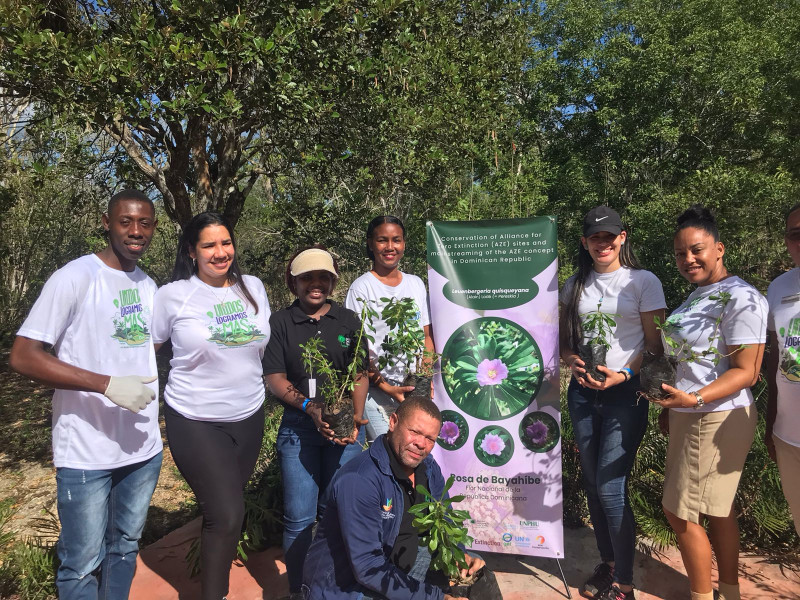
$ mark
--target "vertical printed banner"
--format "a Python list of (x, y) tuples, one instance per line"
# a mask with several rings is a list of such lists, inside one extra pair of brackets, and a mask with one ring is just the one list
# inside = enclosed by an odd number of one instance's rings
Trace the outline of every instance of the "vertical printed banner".
[(563, 558), (563, 518), (558, 353), (557, 233), (555, 216), (526, 219), (465, 222), (427, 222), (427, 251), (431, 317), (436, 350), (442, 354), (440, 375), (435, 378), (434, 399), (443, 414), (443, 424), (434, 453), (446, 478), (452, 473), (457, 478), (451, 493), (467, 496), (461, 506), (471, 513), (470, 535), (474, 538), (474, 550)]

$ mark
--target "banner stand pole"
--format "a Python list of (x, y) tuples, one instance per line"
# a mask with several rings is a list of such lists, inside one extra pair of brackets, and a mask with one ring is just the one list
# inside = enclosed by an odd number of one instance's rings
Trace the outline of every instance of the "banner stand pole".
[(571, 597), (571, 592), (565, 578), (562, 567), (561, 568), (561, 563), (560, 559), (556, 558), (555, 557), (561, 577), (563, 583), (565, 587), (567, 598), (571, 600), (572, 596)]

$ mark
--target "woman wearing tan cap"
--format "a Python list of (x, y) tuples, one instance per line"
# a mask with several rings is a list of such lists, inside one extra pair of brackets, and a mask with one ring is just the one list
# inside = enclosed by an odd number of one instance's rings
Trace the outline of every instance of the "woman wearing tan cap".
[(300, 346), (313, 337), (321, 337), (328, 357), (335, 368), (343, 372), (352, 361), (355, 341), (361, 330), (361, 321), (354, 312), (329, 299), (338, 279), (337, 262), (323, 246), (316, 246), (297, 253), (289, 262), (286, 272), (286, 282), (289, 289), (297, 298), (290, 306), (273, 314), (270, 320), (272, 335), (264, 356), (263, 364), (268, 386), (285, 406), (277, 440), (277, 447), (281, 468), (284, 493), (284, 527), (283, 544), (291, 597), (301, 599), (302, 566), (312, 538), (312, 528), (317, 516), (323, 513), (325, 491), (338, 468), (361, 451), (364, 440), (361, 417), (363, 413), (367, 389), (366, 371), (360, 375), (352, 395), (357, 426), (351, 438), (335, 439), (334, 433), (322, 419), (322, 405), (320, 377), (307, 371)]

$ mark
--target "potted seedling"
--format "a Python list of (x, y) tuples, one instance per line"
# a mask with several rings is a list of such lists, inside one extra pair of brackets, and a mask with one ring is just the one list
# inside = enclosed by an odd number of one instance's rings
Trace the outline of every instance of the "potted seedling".
[(318, 379), (319, 391), (324, 401), (322, 419), (334, 432), (335, 438), (346, 438), (352, 435), (354, 428), (354, 408), (352, 400), (352, 392), (359, 374), (365, 371), (367, 354), (367, 337), (362, 327), (354, 341), (353, 356), (344, 372), (335, 368), (328, 357), (322, 338), (316, 336), (311, 338), (304, 344), (300, 345), (304, 365), (307, 371), (314, 374)]
[(384, 353), (378, 360), (378, 368), (382, 370), (390, 363), (398, 361), (404, 365), (407, 373), (402, 385), (415, 387), (414, 391), (407, 393), (406, 397), (431, 397), (431, 383), (434, 373), (434, 366), (440, 355), (425, 348), (425, 338), (423, 329), (419, 323), (419, 309), (412, 298), (380, 298), (386, 303), (381, 313), (381, 317), (389, 328), (389, 332), (380, 346)]
[(455, 509), (452, 505), (463, 500), (465, 496), (455, 496), (450, 498), (446, 495), (454, 483), (454, 474), (446, 481), (441, 498), (437, 499), (422, 485), (417, 485), (417, 491), (426, 498), (408, 509), (414, 518), (412, 523), (419, 533), (420, 546), (427, 548), (431, 556), (430, 569), (441, 573), (449, 579), (450, 583), (449, 595), (456, 597), (463, 597), (478, 600), (502, 600), (494, 575), (488, 570), (484, 568), (469, 577), (462, 577), (461, 571), (467, 568), (465, 547), (471, 545), (473, 540), (468, 534), (468, 530), (465, 524), (471, 518), (468, 511)]
[(616, 324), (615, 317), (619, 315), (600, 312), (602, 302), (597, 305), (596, 310), (586, 315), (582, 323), (582, 329), (585, 336), (589, 337), (588, 344), (578, 344), (578, 354), (585, 364), (586, 373), (598, 382), (605, 382), (606, 376), (597, 370), (597, 366), (606, 366), (606, 354), (611, 345), (609, 339)]
[(715, 321), (712, 333), (708, 339), (709, 346), (706, 350), (696, 351), (690, 348), (685, 340), (680, 342), (673, 337), (674, 333), (680, 329), (679, 321), (674, 319), (661, 320), (655, 317), (655, 323), (661, 335), (665, 350), (664, 354), (657, 356), (648, 351), (644, 352), (640, 376), (640, 382), (642, 386), (642, 393), (652, 399), (665, 399), (668, 395), (661, 387), (662, 382), (674, 388), (677, 374), (677, 366), (682, 363), (696, 362), (708, 358), (716, 366), (723, 357), (730, 356), (746, 346), (742, 345), (729, 354), (723, 354), (714, 346), (720, 335), (719, 331), (725, 308), (731, 298), (731, 294), (727, 292), (720, 292), (708, 296), (708, 300), (719, 302), (721, 309)]
[[(665, 352), (657, 355), (646, 349), (643, 353), (640, 371), (640, 383), (643, 395), (655, 399), (662, 399), (667, 396), (660, 384), (665, 383), (670, 386), (675, 386), (677, 367), (680, 361), (676, 352)], [(654, 317), (655, 324), (660, 333), (664, 347), (677, 349), (679, 345), (670, 335), (676, 328), (674, 324), (668, 320), (662, 322), (658, 317)]]

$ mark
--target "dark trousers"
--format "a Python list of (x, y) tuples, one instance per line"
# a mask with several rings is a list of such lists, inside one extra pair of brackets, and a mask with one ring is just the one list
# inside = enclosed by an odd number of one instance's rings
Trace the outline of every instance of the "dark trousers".
[(168, 441), (175, 463), (195, 494), (203, 516), (201, 539), (201, 569), (202, 600), (220, 600), (228, 593), (229, 573), (241, 532), (244, 515), (244, 488), (252, 473), (258, 457), (263, 434), (264, 418), (263, 406), (251, 416), (241, 421), (231, 422), (214, 422), (193, 420), (184, 417), (165, 404), (165, 418)]

